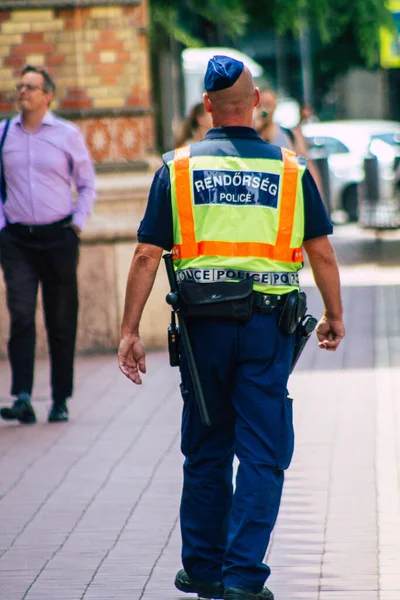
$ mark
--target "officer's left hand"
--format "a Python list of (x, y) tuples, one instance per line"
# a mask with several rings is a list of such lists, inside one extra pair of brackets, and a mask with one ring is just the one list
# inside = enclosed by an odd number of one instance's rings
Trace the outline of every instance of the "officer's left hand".
[(142, 373), (146, 373), (145, 355), (145, 349), (144, 344), (139, 335), (135, 334), (125, 334), (121, 339), (118, 352), (118, 357), (119, 367), (122, 372), (127, 377), (136, 384), (140, 385), (142, 382), (139, 371)]

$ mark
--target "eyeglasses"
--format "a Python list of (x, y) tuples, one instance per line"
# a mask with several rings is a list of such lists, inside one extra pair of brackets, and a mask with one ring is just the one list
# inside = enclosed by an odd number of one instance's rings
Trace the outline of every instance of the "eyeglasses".
[(39, 86), (35, 85), (20, 83), (15, 86), (15, 88), (16, 92), (20, 92), (24, 87), (26, 90), (26, 91), (31, 92), (35, 90), (40, 90), (44, 92), (45, 90)]

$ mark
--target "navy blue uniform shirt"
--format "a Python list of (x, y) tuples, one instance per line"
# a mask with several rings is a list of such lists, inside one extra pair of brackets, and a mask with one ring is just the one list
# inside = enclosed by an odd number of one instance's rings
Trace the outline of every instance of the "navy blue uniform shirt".
[[(155, 174), (150, 191), (146, 212), (138, 230), (138, 242), (154, 245), (170, 251), (173, 245), (173, 228), (170, 181), (168, 167), (163, 165)], [(216, 151), (212, 155), (218, 155), (218, 144), (222, 141), (231, 141), (233, 152), (235, 151), (235, 141), (238, 141), (238, 155), (247, 158), (261, 158), (259, 144), (269, 145), (268, 158), (282, 160), (282, 155), (280, 147), (265, 143), (258, 135), (254, 129), (246, 127), (226, 127), (211, 129), (204, 138), (204, 142), (214, 142)], [(333, 229), (314, 180), (307, 168), (302, 179), (304, 202), (304, 241), (331, 234)], [(193, 148), (192, 156), (196, 154), (196, 146), (200, 147), (203, 142), (198, 142)]]

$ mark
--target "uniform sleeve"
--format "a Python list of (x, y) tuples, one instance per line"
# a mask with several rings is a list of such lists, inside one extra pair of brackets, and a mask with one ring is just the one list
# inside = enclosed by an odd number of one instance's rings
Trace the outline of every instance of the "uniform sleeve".
[(306, 170), (302, 179), (304, 203), (304, 214), (305, 218), (304, 231), (304, 241), (331, 234), (333, 233), (333, 229), (332, 224), (328, 216), (322, 199), (312, 175)]
[(138, 241), (141, 243), (146, 243), (154, 245), (170, 251), (173, 245), (173, 226), (172, 215), (171, 194), (168, 168), (164, 165), (156, 172), (150, 189), (148, 201), (144, 217), (140, 224), (138, 231)]

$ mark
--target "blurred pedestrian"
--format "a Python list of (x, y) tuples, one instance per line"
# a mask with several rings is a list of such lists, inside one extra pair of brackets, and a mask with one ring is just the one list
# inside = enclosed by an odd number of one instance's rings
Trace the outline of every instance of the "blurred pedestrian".
[[(0, 237), (0, 260), (3, 271), (10, 317), (10, 334), (8, 349), (12, 375), (11, 395), (16, 398), (11, 407), (0, 409), (0, 416), (6, 420), (16, 420), (22, 423), (35, 423), (36, 417), (31, 402), (34, 374), (35, 332), (35, 314), (38, 286), (41, 284), (45, 321), (50, 352), (52, 403), (48, 418), (49, 422), (68, 421), (67, 399), (71, 397), (73, 390), (73, 368), (78, 309), (77, 268), (81, 232), (87, 217), (91, 213), (95, 196), (95, 176), (91, 160), (82, 135), (76, 126), (55, 116), (49, 109), (56, 90), (55, 82), (44, 69), (26, 66), (16, 87), (16, 99), (20, 114), (0, 125), (0, 137), (3, 141), (1, 168)], [(72, 182), (78, 193), (77, 203), (73, 201)]]
[(183, 123), (180, 134), (176, 141), (176, 147), (179, 147), (183, 145), (192, 143), (202, 140), (212, 125), (211, 115), (205, 111), (203, 102), (196, 104), (191, 108)]
[(300, 148), (298, 147), (301, 140), (297, 140), (292, 130), (287, 128), (283, 127), (274, 121), (274, 116), (277, 105), (277, 94), (272, 90), (267, 89), (260, 91), (260, 103), (255, 110), (254, 117), (254, 127), (263, 140), (276, 145), (294, 150), (299, 154), (304, 155), (306, 148), (300, 144)]
[[(279, 509), (285, 469), (290, 465), (294, 441), (291, 400), (287, 397), (287, 383), (293, 358), (296, 326), (301, 302), (298, 274), (303, 265), (302, 245), (306, 251), (326, 309), (316, 329), (320, 348), (335, 351), (344, 335), (338, 266), (327, 236), (333, 231), (316, 186), (302, 159), (292, 152), (264, 142), (252, 127), (253, 111), (260, 98), (250, 72), (241, 62), (222, 55), (210, 59), (205, 77), (204, 105), (215, 125), (201, 142), (164, 154), (164, 165), (155, 175), (128, 278), (119, 355), (120, 370), (136, 384), (142, 384), (141, 373), (146, 373), (145, 350), (139, 331), (141, 315), (153, 285), (163, 249), (171, 250), (182, 299), (179, 309), (193, 313), (186, 323), (212, 426), (202, 424), (185, 350), (181, 345), (181, 388), (183, 403), (181, 452), (185, 455), (183, 488), (180, 513), (183, 569), (176, 574), (175, 585), (181, 591), (224, 600), (273, 600), (273, 594), (264, 584), (271, 570), (263, 561)], [(232, 484), (234, 453), (239, 460), (235, 493)]]
[(300, 125), (319, 122), (319, 119), (315, 113), (313, 108), (309, 105), (305, 104), (301, 106), (300, 113)]
[[(263, 140), (276, 145), (293, 150), (299, 155), (307, 158), (308, 154), (307, 143), (299, 126), (295, 128), (291, 129), (283, 127), (274, 121), (274, 116), (277, 105), (277, 95), (273, 90), (267, 89), (260, 92), (260, 103), (255, 111), (254, 118), (254, 127)], [(312, 161), (309, 161), (308, 167), (321, 193), (323, 192), (321, 177), (318, 169)]]

